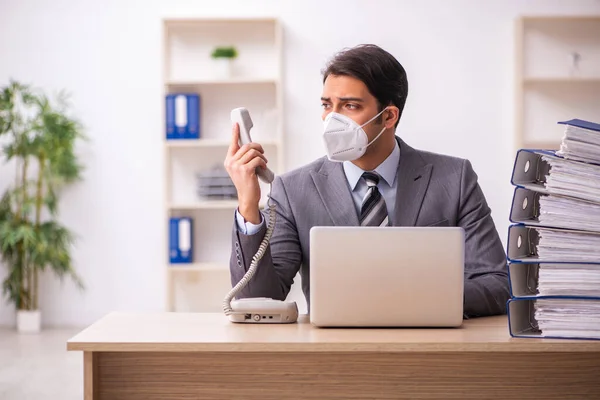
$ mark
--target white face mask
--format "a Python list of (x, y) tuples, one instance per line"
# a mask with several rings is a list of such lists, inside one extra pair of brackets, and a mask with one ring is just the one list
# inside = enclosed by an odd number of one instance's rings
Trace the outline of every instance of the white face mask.
[(387, 109), (384, 109), (368, 121), (362, 125), (358, 125), (354, 120), (344, 115), (334, 112), (329, 113), (324, 120), (324, 125), (323, 140), (329, 160), (339, 162), (356, 160), (363, 156), (368, 146), (377, 140), (385, 130), (385, 126), (381, 131), (369, 144), (368, 140), (368, 136), (362, 128), (383, 113)]

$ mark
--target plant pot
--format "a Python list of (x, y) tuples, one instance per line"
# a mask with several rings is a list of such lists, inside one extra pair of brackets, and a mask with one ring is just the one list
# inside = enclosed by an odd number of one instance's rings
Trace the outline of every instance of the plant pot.
[(30, 311), (24, 310), (18, 310), (17, 313), (17, 329), (19, 333), (39, 333), (41, 329), (41, 314), (39, 310)]
[(214, 59), (216, 77), (220, 79), (230, 79), (232, 75), (232, 59), (230, 58), (222, 57)]

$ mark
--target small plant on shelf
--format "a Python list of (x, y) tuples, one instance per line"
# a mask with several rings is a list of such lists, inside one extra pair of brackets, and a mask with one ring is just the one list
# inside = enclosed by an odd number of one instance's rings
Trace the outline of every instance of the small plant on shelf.
[(84, 137), (79, 123), (67, 113), (66, 97), (62, 93), (55, 102), (41, 92), (15, 81), (10, 81), (8, 85), (0, 88), (0, 136), (3, 140), (3, 156), (15, 169), (13, 185), (9, 185), (0, 199), (0, 255), (8, 273), (2, 284), (3, 294), (14, 304), (17, 311), (17, 329), (22, 332), (35, 332), (40, 331), (39, 274), (48, 269), (60, 278), (70, 276), (79, 287), (84, 287), (74, 270), (71, 254), (73, 234), (58, 221), (59, 190), (65, 185), (79, 180), (82, 168), (75, 154), (76, 141)]
[(227, 46), (229, 47), (216, 47), (213, 51), (211, 55), (212, 58), (215, 59), (223, 58), (230, 59), (235, 59), (238, 55), (236, 48), (232, 46)]
[(232, 62), (238, 55), (237, 49), (232, 46), (219, 46), (214, 49), (211, 55), (217, 65), (216, 69), (216, 73), (219, 78), (223, 78), (227, 79), (231, 77), (232, 73)]

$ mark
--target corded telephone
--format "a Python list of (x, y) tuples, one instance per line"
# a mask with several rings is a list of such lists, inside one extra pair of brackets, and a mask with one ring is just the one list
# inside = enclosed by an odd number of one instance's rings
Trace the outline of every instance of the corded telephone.
[[(269, 218), (266, 233), (257, 252), (254, 256), (247, 272), (226, 296), (223, 302), (224, 313), (228, 316), (231, 322), (246, 323), (293, 323), (297, 321), (298, 315), (298, 310), (296, 302), (284, 301), (267, 298), (250, 298), (233, 300), (237, 293), (246, 286), (255, 273), (259, 262), (266, 251), (274, 228), (276, 216), (275, 207), (269, 194), (268, 198)], [(250, 129), (254, 126), (247, 108), (241, 107), (231, 110), (231, 122), (239, 124), (240, 134), (239, 146), (252, 142), (250, 135)], [(271, 170), (257, 168), (256, 173), (261, 180), (271, 186), (275, 176)]]

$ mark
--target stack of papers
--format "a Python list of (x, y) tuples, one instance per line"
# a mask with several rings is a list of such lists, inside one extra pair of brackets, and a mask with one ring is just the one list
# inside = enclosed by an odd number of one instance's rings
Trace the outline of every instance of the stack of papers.
[(545, 188), (548, 193), (568, 196), (590, 201), (591, 202), (600, 203), (600, 165), (588, 164), (580, 162), (574, 162), (552, 156), (544, 156), (541, 158), (550, 165), (550, 172), (546, 179)]
[(545, 157), (552, 167), (545, 183), (549, 193), (559, 194), (540, 197), (540, 208), (539, 223), (547, 227), (558, 226), (573, 229), (539, 229), (538, 255), (540, 259), (567, 262), (563, 264), (549, 263), (540, 263), (538, 275), (538, 292), (540, 296), (562, 296), (558, 298), (540, 298), (535, 301), (535, 316), (542, 336), (585, 338), (600, 338), (600, 263), (600, 206), (600, 142), (600, 124), (579, 120), (564, 121), (566, 128), (560, 149), (556, 154), (564, 159)]
[(535, 303), (535, 317), (542, 336), (559, 337), (588, 338), (596, 338), (600, 339), (600, 300), (567, 299), (554, 298), (552, 299), (538, 299)]
[(216, 166), (208, 170), (196, 174), (198, 184), (197, 189), (197, 194), (200, 200), (224, 200), (237, 199), (237, 191), (230, 177), (225, 169), (221, 166)]
[(565, 130), (560, 149), (557, 153), (558, 155), (568, 159), (591, 163), (600, 163), (600, 124), (590, 122), (577, 119), (572, 120), (560, 123), (567, 125)]
[(539, 241), (537, 247), (538, 256), (540, 261), (561, 262), (572, 262), (574, 263), (587, 262), (593, 263), (600, 262), (600, 233), (557, 229), (552, 229), (538, 228)]
[(600, 265), (594, 264), (569, 264), (543, 263), (539, 265), (538, 278), (538, 284), (537, 288), (539, 296), (583, 296), (596, 297), (600, 298)]
[(600, 203), (595, 203), (583, 200), (561, 196), (548, 195), (539, 197), (539, 213), (538, 220), (540, 225), (547, 226), (589, 231), (600, 232)]

